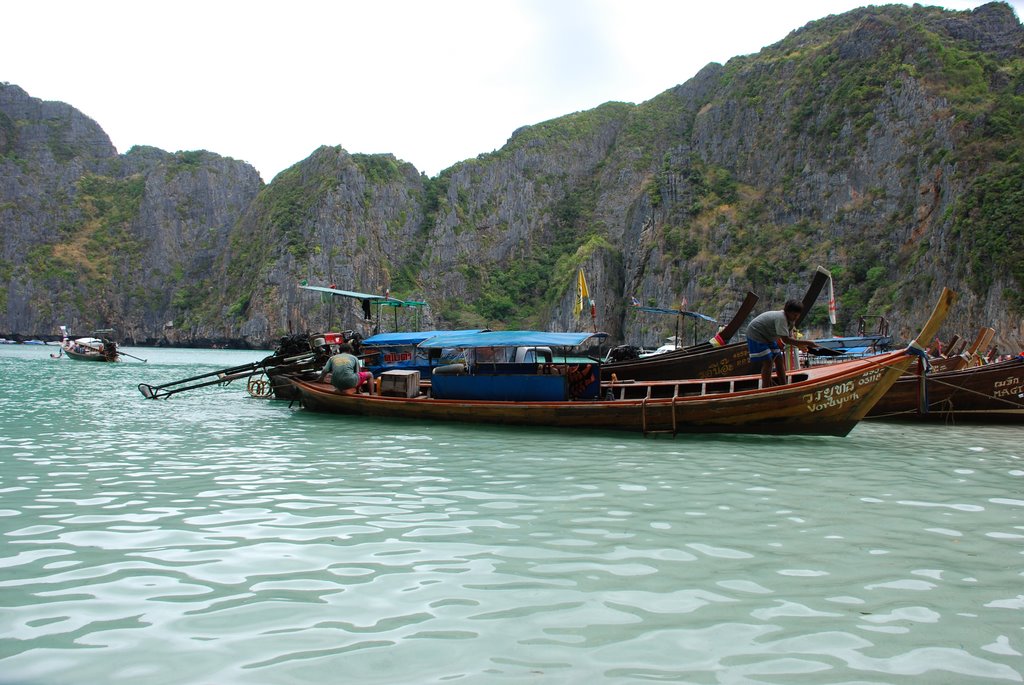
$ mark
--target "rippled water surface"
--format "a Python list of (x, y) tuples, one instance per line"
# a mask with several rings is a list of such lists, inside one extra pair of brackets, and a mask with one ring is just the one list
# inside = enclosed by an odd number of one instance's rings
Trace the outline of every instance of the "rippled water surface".
[(5, 685), (379, 683), (1011, 683), (1024, 681), (1024, 433), (1020, 427), (971, 427), (862, 423), (847, 438), (658, 437), (602, 432), (509, 429), (335, 417), (248, 397), (240, 381), (150, 402), (135, 389), (260, 359), (260, 352), (127, 349), (149, 363), (93, 364), (48, 358), (54, 347), (0, 347), (0, 682)]

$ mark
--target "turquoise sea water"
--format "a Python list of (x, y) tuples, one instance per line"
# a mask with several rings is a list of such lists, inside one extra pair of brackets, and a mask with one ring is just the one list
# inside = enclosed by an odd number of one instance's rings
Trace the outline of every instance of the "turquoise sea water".
[(0, 348), (0, 681), (3, 685), (387, 683), (1014, 683), (1024, 681), (1024, 433), (1020, 427), (969, 427), (863, 423), (846, 438), (658, 437), (591, 431), (525, 430), (333, 417), (246, 396), (243, 382), (188, 392), (163, 401), (144, 400), (136, 388), (257, 360), (266, 353), (126, 348), (149, 363), (98, 364), (49, 359), (56, 347), (4, 346)]

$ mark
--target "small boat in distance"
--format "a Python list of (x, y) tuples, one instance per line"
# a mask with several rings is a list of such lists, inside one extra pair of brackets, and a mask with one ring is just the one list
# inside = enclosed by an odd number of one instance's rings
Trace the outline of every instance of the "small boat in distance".
[(86, 337), (73, 338), (69, 334), (66, 326), (61, 325), (60, 329), (62, 334), (61, 351), (56, 355), (51, 354), (51, 358), (58, 358), (65, 354), (70, 358), (78, 361), (115, 362), (119, 360), (120, 356), (116, 343), (106, 338)]

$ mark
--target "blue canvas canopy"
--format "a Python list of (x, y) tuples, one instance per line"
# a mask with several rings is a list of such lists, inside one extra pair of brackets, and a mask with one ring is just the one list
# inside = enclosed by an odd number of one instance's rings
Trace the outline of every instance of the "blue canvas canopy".
[(467, 330), (449, 331), (421, 331), (386, 333), (374, 335), (363, 340), (360, 345), (374, 347), (393, 346), (418, 345), (427, 339), (447, 335), (461, 335), (481, 332), (486, 329), (465, 329)]
[(583, 344), (592, 338), (606, 338), (608, 333), (574, 332), (514, 331), (485, 331), (473, 333), (446, 333), (425, 340), (418, 345), (422, 348), (446, 348), (450, 347), (467, 348), (502, 347), (575, 347)]

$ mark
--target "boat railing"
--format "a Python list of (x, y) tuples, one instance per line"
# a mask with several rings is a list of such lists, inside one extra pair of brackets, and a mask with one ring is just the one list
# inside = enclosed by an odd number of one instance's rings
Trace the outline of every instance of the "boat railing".
[[(604, 397), (619, 400), (642, 400), (675, 399), (687, 397), (702, 397), (712, 395), (723, 395), (746, 391), (762, 389), (761, 376), (734, 377), (694, 380), (658, 381), (642, 381), (622, 380), (608, 381), (604, 383)], [(790, 376), (790, 383), (800, 382), (808, 379), (807, 373), (797, 373)]]

